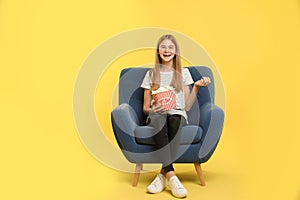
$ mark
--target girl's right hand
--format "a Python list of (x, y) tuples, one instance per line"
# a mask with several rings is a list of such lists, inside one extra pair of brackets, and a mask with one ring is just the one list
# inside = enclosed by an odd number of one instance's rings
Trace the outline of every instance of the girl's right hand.
[(155, 102), (153, 99), (151, 102), (152, 107), (150, 109), (150, 113), (161, 113), (165, 112), (165, 110), (163, 106), (158, 102)]

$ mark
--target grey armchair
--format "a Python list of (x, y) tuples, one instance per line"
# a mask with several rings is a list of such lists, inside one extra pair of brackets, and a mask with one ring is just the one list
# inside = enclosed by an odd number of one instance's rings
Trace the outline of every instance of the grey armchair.
[[(119, 85), (119, 106), (112, 110), (111, 117), (113, 130), (118, 144), (127, 160), (132, 163), (136, 163), (136, 167), (134, 175), (133, 186), (137, 185), (141, 169), (143, 163), (159, 163), (157, 151), (155, 151), (154, 142), (152, 136), (152, 128), (145, 125), (147, 116), (143, 112), (143, 88), (139, 87), (146, 73), (150, 69), (146, 68), (126, 68), (121, 71)], [(175, 163), (194, 163), (195, 168), (200, 180), (200, 184), (204, 187), (205, 183), (201, 167), (201, 164), (209, 160), (216, 148), (222, 132), (224, 120), (224, 114), (223, 110), (214, 104), (214, 96), (215, 92), (214, 85), (214, 78), (211, 70), (207, 67), (188, 67), (193, 79), (198, 80), (205, 76), (211, 77), (211, 84), (205, 87), (201, 87), (197, 95), (197, 100), (191, 109), (188, 113), (188, 118), (189, 124), (182, 128), (182, 136), (180, 146), (177, 155)]]

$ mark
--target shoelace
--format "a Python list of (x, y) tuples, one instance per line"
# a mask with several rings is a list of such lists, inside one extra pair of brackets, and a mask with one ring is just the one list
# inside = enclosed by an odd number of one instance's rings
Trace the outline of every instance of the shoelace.
[(179, 182), (178, 181), (178, 180), (174, 181), (173, 182), (173, 186), (177, 189), (184, 189), (183, 185)]
[(154, 186), (156, 187), (160, 185), (162, 181), (160, 177), (159, 177), (155, 179), (153, 183)]

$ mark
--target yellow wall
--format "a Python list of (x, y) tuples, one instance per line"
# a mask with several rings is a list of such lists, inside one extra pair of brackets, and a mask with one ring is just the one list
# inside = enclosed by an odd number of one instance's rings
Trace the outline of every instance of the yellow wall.
[[(240, 186), (243, 199), (300, 199), (299, 126), (299, 103), (300, 2), (295, 0), (202, 1), (143, 1), (137, 0), (117, 1), (113, 0), (105, 2), (101, 1), (50, 1), (30, 0), (26, 1), (2, 0), (0, 4), (0, 89), (1, 93), (0, 106), (1, 133), (0, 148), (1, 155), (0, 180), (0, 199), (101, 199), (101, 195), (112, 199), (119, 189), (114, 184), (119, 174), (95, 160), (82, 145), (75, 128), (72, 109), (72, 98), (74, 83), (83, 62), (94, 48), (109, 38), (121, 32), (144, 27), (158, 27), (175, 30), (192, 38), (204, 47), (215, 63), (222, 77), (226, 93), (226, 119), (223, 135), (215, 158), (211, 160), (210, 169), (224, 168), (228, 171), (238, 171), (245, 184)], [(219, 199), (231, 199), (230, 194), (219, 192)], [(135, 190), (131, 190), (125, 195), (132, 199), (135, 195)], [(235, 184), (224, 181), (224, 185)]]

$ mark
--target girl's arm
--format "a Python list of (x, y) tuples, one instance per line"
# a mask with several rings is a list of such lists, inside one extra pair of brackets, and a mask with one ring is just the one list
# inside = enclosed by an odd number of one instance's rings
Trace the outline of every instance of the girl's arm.
[(191, 93), (190, 90), (190, 85), (185, 85), (187, 86), (184, 86), (185, 104), (185, 110), (188, 111), (190, 110), (195, 101), (196, 100), (199, 87), (198, 87), (194, 85), (194, 88), (193, 86)]
[(197, 95), (198, 91), (201, 86), (206, 86), (211, 82), (209, 77), (203, 77), (203, 78), (195, 82), (191, 92), (190, 91), (190, 86), (188, 85), (184, 86), (185, 103), (185, 110), (188, 111), (190, 110), (194, 103), (197, 97)]
[(151, 91), (148, 89), (144, 89), (144, 99), (143, 108), (143, 112), (147, 115), (149, 115), (151, 109), (150, 105), (151, 107)]

